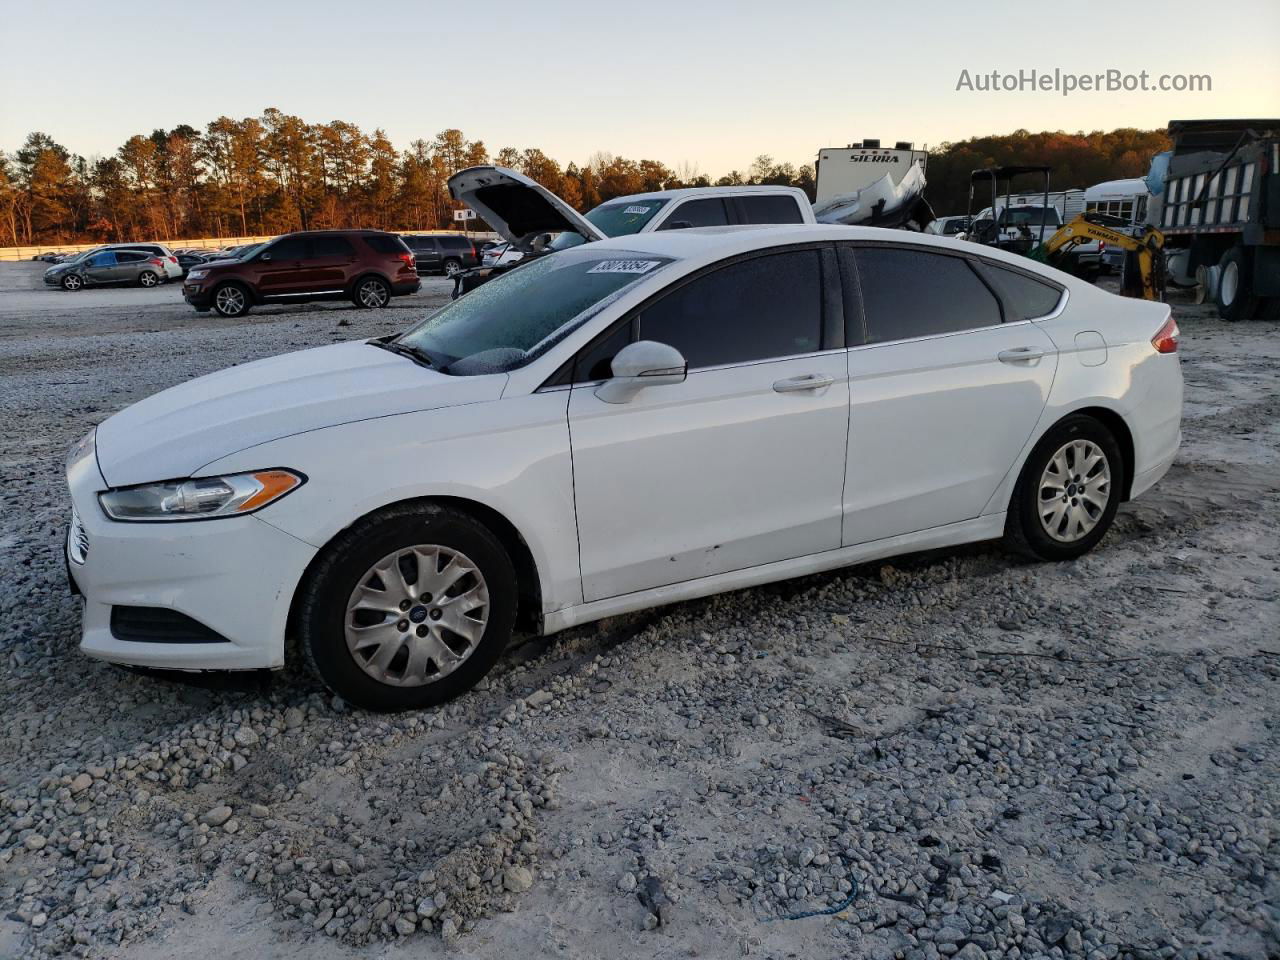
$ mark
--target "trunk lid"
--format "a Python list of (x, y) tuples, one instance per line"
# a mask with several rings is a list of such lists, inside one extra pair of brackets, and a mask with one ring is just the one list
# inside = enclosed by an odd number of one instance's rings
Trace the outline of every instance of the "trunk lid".
[(511, 169), (490, 165), (469, 167), (454, 174), (447, 180), (451, 196), (471, 208), (505, 239), (526, 250), (538, 234), (574, 231), (588, 241), (606, 239), (606, 235), (560, 198), (532, 179)]

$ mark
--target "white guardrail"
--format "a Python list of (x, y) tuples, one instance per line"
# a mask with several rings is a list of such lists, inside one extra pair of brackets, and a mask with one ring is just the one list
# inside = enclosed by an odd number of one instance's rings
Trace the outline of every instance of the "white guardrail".
[[(172, 249), (222, 249), (227, 247), (267, 241), (278, 235), (262, 236), (241, 236), (196, 238), (156, 241), (141, 239), (135, 242), (162, 242)], [(0, 262), (25, 261), (44, 253), (70, 253), (93, 249), (103, 245), (103, 243), (83, 244), (51, 244), (0, 248)], [(436, 234), (457, 236), (462, 231), (434, 230), (400, 230), (387, 232), (406, 234)], [(463, 235), (477, 242), (500, 239), (496, 233), (469, 232)], [(122, 241), (104, 241), (115, 244)]]

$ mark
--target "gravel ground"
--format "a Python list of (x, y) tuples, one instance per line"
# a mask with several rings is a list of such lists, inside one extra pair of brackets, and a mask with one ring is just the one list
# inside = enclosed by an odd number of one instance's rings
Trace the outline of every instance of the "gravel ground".
[[(177, 682), (106, 667), (77, 654), (78, 603), (66, 592), (60, 547), (68, 511), (61, 466), (68, 444), (114, 410), (176, 382), (255, 357), (398, 329), (444, 301), (442, 280), (376, 314), (336, 305), (263, 309), (236, 323), (190, 312), (174, 291), (40, 291), (38, 264), (0, 264), (0, 704), (0, 957), (84, 956), (166, 958), (509, 956), (984, 958), (1263, 958), (1280, 953), (1277, 705), (1280, 701), (1280, 326), (1221, 324), (1200, 307), (1179, 306), (1187, 394), (1184, 450), (1165, 482), (1122, 512), (1097, 551), (1072, 565), (1025, 565), (988, 546), (874, 564), (690, 603), (516, 644), (481, 689), (441, 710), (387, 718), (350, 711), (301, 673)], [(845, 903), (834, 916), (778, 919)]]

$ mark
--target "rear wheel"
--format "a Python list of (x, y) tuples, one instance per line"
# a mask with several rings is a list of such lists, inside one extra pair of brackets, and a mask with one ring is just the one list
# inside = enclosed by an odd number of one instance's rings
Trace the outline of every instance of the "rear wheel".
[(62, 278), (61, 285), (65, 290), (74, 292), (80, 290), (83, 286), (83, 280), (79, 275), (73, 274), (68, 274)]
[(353, 526), (331, 545), (304, 588), (299, 607), (299, 633), (309, 662), (328, 688), (355, 705), (380, 712), (416, 709), (437, 705), (470, 689), (492, 668), (510, 638), (518, 601), (513, 564), (496, 537), (482, 524), (462, 511), (429, 503), (392, 508)]
[(247, 313), (250, 308), (249, 298), (246, 290), (238, 284), (232, 283), (226, 283), (216, 289), (213, 296), (214, 311), (225, 317), (238, 317)]
[(1101, 540), (1113, 522), (1124, 486), (1124, 464), (1116, 438), (1103, 424), (1089, 416), (1073, 415), (1060, 422), (1043, 437), (1026, 461), (1012, 497), (1006, 524), (1005, 543), (1017, 552), (1042, 560), (1069, 560), (1088, 552)]
[(391, 299), (391, 291), (389, 285), (379, 277), (367, 277), (360, 280), (355, 287), (352, 298), (356, 306), (364, 308), (378, 308), (385, 307)]
[(446, 276), (452, 278), (462, 270), (462, 265), (460, 260), (456, 258), (446, 258), (443, 263), (443, 269)]
[(1226, 321), (1248, 320), (1252, 315), (1257, 305), (1257, 299), (1253, 294), (1253, 280), (1248, 265), (1248, 258), (1243, 246), (1238, 245), (1227, 250), (1219, 261), (1220, 273), (1216, 301), (1219, 316)]
[(143, 287), (150, 288), (157, 286), (161, 280), (157, 274), (151, 271), (144, 271), (139, 274), (138, 281), (139, 285)]

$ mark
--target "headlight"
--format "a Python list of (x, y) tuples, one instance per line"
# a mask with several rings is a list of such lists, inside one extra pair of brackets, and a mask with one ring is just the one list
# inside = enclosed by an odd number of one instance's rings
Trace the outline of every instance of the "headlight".
[(200, 279), (208, 275), (208, 269), (190, 269), (187, 275), (188, 279)]
[(170, 481), (107, 491), (98, 496), (105, 514), (114, 520), (140, 522), (199, 520), (247, 514), (260, 509), (290, 493), (305, 481), (305, 476), (282, 468), (233, 475)]

